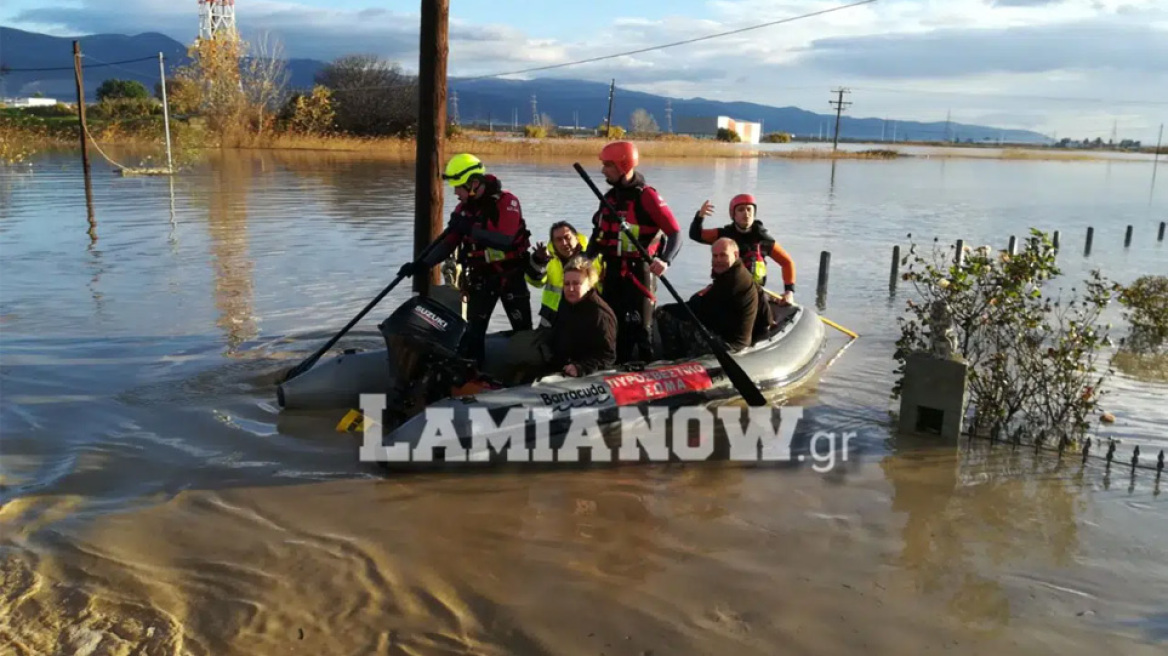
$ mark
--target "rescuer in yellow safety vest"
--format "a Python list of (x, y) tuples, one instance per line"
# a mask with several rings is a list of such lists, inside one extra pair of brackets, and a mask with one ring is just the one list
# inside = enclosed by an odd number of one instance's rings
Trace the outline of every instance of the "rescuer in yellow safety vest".
[[(537, 243), (530, 255), (525, 274), (526, 282), (534, 287), (542, 289), (539, 327), (551, 327), (558, 310), (563, 294), (564, 264), (574, 256), (581, 253), (587, 248), (588, 238), (565, 220), (553, 224), (549, 232), (550, 244), (546, 246), (541, 242)], [(598, 275), (602, 274), (602, 260), (598, 258), (591, 263)]]

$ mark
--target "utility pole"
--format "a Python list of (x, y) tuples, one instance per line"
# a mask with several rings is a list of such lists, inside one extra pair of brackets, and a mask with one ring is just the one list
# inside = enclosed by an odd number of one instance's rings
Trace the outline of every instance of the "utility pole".
[(533, 125), (537, 126), (542, 125), (537, 109), (537, 104), (536, 95), (532, 93), (531, 101), (531, 105), (533, 120)]
[(667, 100), (666, 105), (665, 113), (666, 121), (666, 133), (673, 133), (672, 122), (672, 113), (671, 100)]
[[(421, 0), (421, 19), (419, 65), (419, 121), (417, 130), (415, 184), (415, 217), (414, 256), (415, 260), (437, 237), (443, 228), (442, 206), (441, 161), (446, 124), (446, 106), (449, 0)], [(414, 291), (421, 295), (427, 295), (431, 286), (441, 283), (441, 272), (435, 267), (428, 271), (416, 273), (414, 277)]]
[(451, 122), (455, 125), (459, 125), (460, 123), (459, 103), (457, 90), (452, 92)]
[(82, 153), (84, 181), (88, 216), (91, 229), (90, 233), (92, 238), (95, 224), (93, 213), (93, 201), (91, 179), (91, 171), (88, 152), (87, 135), (86, 107), (81, 59), (80, 41), (73, 40), (73, 50), (75, 70), (75, 79), (80, 127), (80, 140)]
[(159, 51), (159, 58), (161, 85), (162, 99), (164, 111), (164, 126), (166, 141), (168, 168), (168, 171), (173, 174), (173, 169), (168, 107), (164, 59), (163, 53)]
[(838, 100), (830, 101), (828, 103), (836, 108), (836, 118), (834, 135), (833, 140), (833, 151), (838, 148), (838, 144), (840, 121), (842, 110), (854, 103), (842, 101), (844, 93), (850, 93), (850, 90), (841, 87), (833, 90), (838, 96)]
[(610, 88), (608, 110), (605, 125), (605, 131), (604, 138), (608, 139), (611, 129), (611, 118), (613, 109), (613, 105), (615, 88), (615, 79), (611, 79)]

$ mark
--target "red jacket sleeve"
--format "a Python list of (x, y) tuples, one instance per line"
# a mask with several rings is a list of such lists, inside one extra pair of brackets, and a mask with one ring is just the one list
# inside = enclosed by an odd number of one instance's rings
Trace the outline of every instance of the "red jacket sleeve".
[(680, 227), (669, 206), (656, 190), (651, 187), (645, 187), (640, 197), (643, 206), (662, 232), (671, 236), (680, 232)]
[(509, 235), (516, 235), (521, 229), (523, 225), (523, 218), (520, 203), (517, 197), (509, 192), (503, 191), (497, 203), (499, 218), (498, 230)]
[(680, 227), (670, 208), (657, 191), (651, 187), (645, 187), (640, 197), (642, 205), (664, 235), (665, 239), (662, 248), (658, 251), (657, 256), (667, 263), (671, 263), (680, 250), (682, 239), (680, 233)]

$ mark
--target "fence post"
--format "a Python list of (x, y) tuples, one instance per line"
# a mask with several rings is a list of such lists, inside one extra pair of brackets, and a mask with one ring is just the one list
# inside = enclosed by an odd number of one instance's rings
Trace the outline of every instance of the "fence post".
[(822, 308), (825, 304), (829, 279), (829, 271), (831, 255), (829, 251), (822, 251), (819, 264), (817, 288), (818, 305)]
[(900, 254), (900, 246), (896, 244), (893, 248), (889, 282), (890, 289), (894, 289), (896, 288), (899, 276)]

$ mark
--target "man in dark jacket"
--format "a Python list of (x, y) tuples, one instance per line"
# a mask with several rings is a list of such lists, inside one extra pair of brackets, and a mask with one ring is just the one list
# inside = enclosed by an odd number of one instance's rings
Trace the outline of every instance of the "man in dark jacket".
[[(770, 322), (769, 306), (761, 297), (760, 289), (740, 259), (736, 242), (729, 238), (721, 238), (714, 242), (712, 250), (712, 283), (692, 297), (687, 303), (701, 322), (716, 338), (720, 338), (730, 350), (735, 351), (749, 347), (753, 342), (756, 326), (760, 320)], [(662, 308), (661, 336), (667, 357), (685, 357), (708, 353), (709, 349), (684, 309), (674, 304)]]
[(759, 296), (752, 275), (742, 263), (736, 242), (729, 238), (721, 238), (714, 243), (712, 250), (712, 283), (691, 298), (688, 303), (699, 319), (713, 334), (722, 338), (731, 350), (740, 350), (751, 345), (754, 325), (757, 316)]

